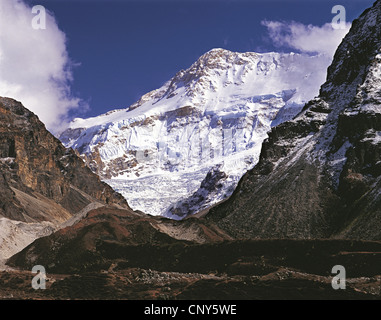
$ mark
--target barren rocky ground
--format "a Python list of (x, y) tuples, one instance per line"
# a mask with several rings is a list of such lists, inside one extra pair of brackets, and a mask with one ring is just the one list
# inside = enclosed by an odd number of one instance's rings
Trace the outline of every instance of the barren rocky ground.
[(207, 300), (212, 299), (222, 300), (305, 299), (333, 299), (380, 300), (381, 276), (351, 278), (347, 279), (345, 290), (334, 290), (331, 285), (332, 277), (310, 274), (289, 268), (280, 268), (273, 272), (263, 275), (233, 275), (214, 273), (205, 274), (193, 273), (165, 272), (136, 268), (128, 268), (128, 269), (70, 275), (58, 274), (48, 274), (46, 290), (36, 290), (32, 288), (31, 281), (34, 276), (30, 271), (5, 271), (0, 273), (0, 299), (54, 300), (79, 299), (95, 299), (162, 300)]
[[(381, 242), (366, 242), (319, 240), (304, 241), (290, 240), (259, 240), (257, 241), (225, 241), (212, 244), (180, 244), (154, 247), (147, 245), (126, 247), (122, 250), (116, 243), (108, 243), (110, 255), (98, 264), (93, 264), (89, 270), (79, 269), (74, 272), (49, 273), (52, 268), (46, 267), (47, 275), (46, 289), (34, 290), (30, 284), (35, 274), (25, 270), (10, 268), (0, 273), (0, 299), (88, 299), (115, 300), (119, 299), (138, 300), (233, 300), (316, 299), (329, 300), (334, 299), (381, 300)], [(346, 289), (333, 290), (331, 282), (334, 276), (331, 272), (333, 265), (342, 264), (346, 269)], [(111, 248), (116, 244), (118, 256), (113, 255)], [(81, 265), (87, 265), (86, 261), (81, 261)], [(145, 255), (149, 250), (150, 256)]]

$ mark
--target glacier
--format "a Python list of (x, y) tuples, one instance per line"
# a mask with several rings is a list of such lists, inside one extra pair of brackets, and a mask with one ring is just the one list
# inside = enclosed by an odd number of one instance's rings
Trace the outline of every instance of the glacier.
[[(243, 174), (253, 167), (259, 159), (262, 143), (271, 127), (291, 119), (302, 110), (305, 103), (318, 95), (321, 83), (325, 82), (326, 70), (332, 59), (324, 55), (312, 55), (292, 53), (275, 53), (233, 52), (223, 49), (213, 49), (203, 55), (187, 69), (180, 71), (160, 88), (146, 94), (128, 108), (113, 110), (99, 116), (86, 119), (76, 118), (59, 137), (65, 146), (77, 150), (88, 166), (106, 182), (125, 197), (132, 209), (153, 215), (161, 215), (175, 219), (181, 219), (229, 197)], [(215, 177), (216, 188), (206, 181), (207, 177)]]

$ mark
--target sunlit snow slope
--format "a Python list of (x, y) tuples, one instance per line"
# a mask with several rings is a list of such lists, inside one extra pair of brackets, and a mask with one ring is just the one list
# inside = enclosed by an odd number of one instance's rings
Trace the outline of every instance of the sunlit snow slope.
[(148, 93), (128, 108), (112, 111), (94, 118), (74, 120), (60, 138), (64, 144), (77, 150), (92, 170), (97, 173), (117, 191), (124, 195), (131, 207), (153, 215), (163, 215), (177, 219), (193, 213), (227, 197), (232, 193), (240, 177), (258, 161), (261, 145), (271, 127), (295, 116), (306, 102), (318, 94), (320, 84), (324, 82), (330, 59), (324, 56), (310, 56), (298, 54), (263, 53), (236, 53), (221, 49), (214, 49), (201, 56), (188, 70), (182, 70), (159, 89)]

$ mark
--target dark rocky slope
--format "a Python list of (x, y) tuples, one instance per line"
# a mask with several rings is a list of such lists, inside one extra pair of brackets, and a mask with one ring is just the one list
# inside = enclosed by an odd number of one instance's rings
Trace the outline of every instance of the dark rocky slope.
[(326, 83), (322, 85), (319, 96), (307, 104), (299, 115), (292, 120), (273, 128), (263, 146), (258, 165), (241, 179), (238, 187), (229, 200), (211, 209), (204, 219), (212, 221), (232, 236), (238, 238), (322, 238), (337, 237), (342, 238), (381, 239), (381, 138), (381, 1), (376, 1), (372, 8), (367, 9), (353, 24), (351, 29), (338, 48), (332, 64), (329, 68)]
[(98, 202), (102, 204), (114, 204), (124, 208), (129, 208), (124, 198), (105, 183), (101, 182), (98, 176), (93, 173), (73, 151), (64, 147), (59, 140), (47, 131), (43, 123), (31, 112), (23, 107), (21, 103), (12, 99), (0, 97), (0, 216), (19, 221), (29, 222), (46, 221), (63, 222), (93, 202)]
[(8, 260), (8, 265), (20, 267), (24, 269), (30, 269), (36, 264), (41, 264), (47, 266), (51, 272), (69, 273), (103, 269), (108, 269), (111, 264), (118, 261), (123, 265), (131, 264), (136, 267), (154, 267), (160, 266), (167, 267), (173, 263), (172, 250), (181, 252), (186, 244), (200, 244), (220, 242), (231, 238), (217, 228), (200, 223), (198, 219), (191, 219), (184, 223), (164, 218), (141, 215), (130, 210), (113, 208), (115, 207), (106, 206), (89, 212), (86, 217), (72, 226), (61, 229), (49, 236), (38, 239), (23, 250)]

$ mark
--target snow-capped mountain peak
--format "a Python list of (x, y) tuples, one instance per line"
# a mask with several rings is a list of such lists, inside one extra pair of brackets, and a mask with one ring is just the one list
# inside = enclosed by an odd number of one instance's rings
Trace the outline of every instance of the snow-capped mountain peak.
[(299, 54), (233, 52), (223, 49), (212, 49), (203, 55), (187, 69), (180, 71), (160, 88), (144, 95), (128, 108), (111, 111), (100, 116), (87, 119), (75, 119), (60, 137), (65, 146), (77, 149), (91, 169), (98, 174), (115, 189), (124, 195), (132, 207), (151, 214), (163, 214), (173, 217), (171, 208), (176, 207), (176, 215), (182, 216), (191, 213), (178, 210), (185, 199), (196, 192), (209, 171), (216, 167), (223, 172), (224, 180), (217, 196), (202, 205), (207, 206), (230, 195), (240, 177), (258, 161), (261, 145), (271, 127), (291, 118), (298, 113), (306, 102), (318, 94), (320, 84), (324, 82), (326, 68), (330, 61), (325, 56), (310, 56)]

